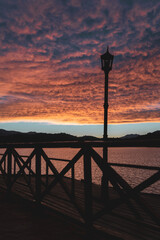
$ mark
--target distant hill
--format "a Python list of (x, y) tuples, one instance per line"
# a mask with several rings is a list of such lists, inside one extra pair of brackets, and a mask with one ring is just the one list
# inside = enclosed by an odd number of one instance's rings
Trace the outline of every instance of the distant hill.
[(139, 138), (144, 139), (145, 139), (149, 138), (147, 139), (152, 138), (160, 138), (160, 130), (158, 130), (152, 133), (148, 133), (144, 135), (134, 134), (128, 134), (122, 137), (119, 138), (123, 139), (141, 139)]
[(0, 136), (7, 136), (17, 134), (21, 133), (20, 132), (14, 131), (9, 131), (2, 129), (0, 129)]
[(119, 138), (123, 139), (131, 139), (136, 138), (140, 136), (139, 134), (128, 134), (124, 136)]
[(152, 137), (156, 138), (160, 138), (160, 130), (158, 130), (152, 133), (147, 133), (146, 135), (140, 136), (138, 137), (145, 138), (154, 138)]
[(69, 134), (63, 133), (54, 134), (42, 133), (31, 132), (25, 133), (14, 131), (8, 131), (1, 129), (0, 130), (0, 142), (36, 142), (61, 141), (73, 141), (77, 140), (77, 137)]
[[(12, 143), (17, 142), (15, 143), (32, 142), (44, 142), (65, 141), (94, 141), (100, 141), (103, 139), (92, 136), (87, 136), (77, 137), (69, 134), (63, 133), (52, 134), (46, 133), (40, 133), (32, 132), (24, 133), (16, 131), (9, 131), (2, 129), (0, 129), (0, 142), (3, 143)], [(121, 146), (137, 146), (156, 147), (160, 147), (160, 130), (159, 130), (152, 133), (148, 133), (144, 135), (132, 134), (127, 134), (127, 135), (120, 138), (108, 138), (108, 146), (114, 146), (112, 147)]]
[(98, 141), (103, 139), (92, 136), (81, 136), (83, 137), (78, 137), (78, 140), (85, 141)]
[(5, 142), (9, 143), (18, 142), (44, 142), (63, 141), (93, 141), (100, 140), (97, 138), (92, 136), (88, 136), (78, 137), (68, 134), (64, 133), (51, 134), (47, 133), (42, 133), (32, 132), (24, 133), (16, 131), (9, 131), (2, 129), (0, 129), (0, 142)]
[(127, 135), (119, 139), (115, 139), (115, 141), (112, 141), (112, 139), (110, 144), (116, 146), (136, 146), (153, 147), (160, 147), (160, 132), (159, 130), (152, 133), (148, 133), (144, 135), (132, 134)]

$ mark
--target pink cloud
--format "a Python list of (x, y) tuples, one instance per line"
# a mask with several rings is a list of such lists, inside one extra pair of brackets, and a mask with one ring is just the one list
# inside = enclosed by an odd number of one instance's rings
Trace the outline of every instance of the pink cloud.
[(11, 11), (6, 13), (6, 18), (2, 19), (5, 22), (0, 43), (1, 50), (0, 65), (0, 98), (2, 99), (0, 103), (1, 109), (0, 115), (1, 121), (6, 120), (32, 119), (36, 120), (41, 119), (57, 122), (80, 123), (103, 123), (104, 76), (100, 66), (100, 54), (104, 53), (107, 45), (111, 45), (111, 51), (115, 56), (113, 69), (109, 76), (109, 122), (114, 123), (156, 121), (160, 120), (158, 108), (160, 92), (159, 83), (160, 70), (159, 69), (160, 62), (159, 43), (159, 32), (157, 23), (160, 19), (155, 9), (159, 7), (159, 3), (155, 4), (133, 3), (132, 6), (128, 0), (123, 4), (116, 0), (114, 4), (109, 1), (99, 1), (98, 6), (95, 0), (91, 3), (86, 1), (83, 6), (82, 1), (69, 1), (65, 6), (58, 1), (45, 0), (35, 1), (34, 4), (19, 3), (15, 0), (18, 7)]

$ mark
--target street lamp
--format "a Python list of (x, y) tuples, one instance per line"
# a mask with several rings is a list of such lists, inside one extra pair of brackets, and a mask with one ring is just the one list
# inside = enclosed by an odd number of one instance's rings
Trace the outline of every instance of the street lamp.
[(108, 106), (109, 108), (108, 101), (108, 75), (111, 70), (112, 70), (112, 66), (114, 57), (113, 55), (109, 53), (109, 47), (107, 47), (107, 52), (102, 55), (101, 56), (101, 67), (105, 74), (105, 85), (104, 102), (104, 132), (103, 139), (106, 141), (108, 137), (107, 131), (108, 119)]
[[(104, 167), (108, 160), (108, 148), (107, 144), (108, 134), (108, 106), (109, 108), (108, 101), (108, 75), (111, 70), (112, 70), (112, 66), (114, 57), (113, 55), (109, 53), (109, 47), (107, 47), (107, 52), (102, 55), (101, 56), (101, 67), (105, 74), (105, 83), (104, 100), (104, 133), (103, 138), (104, 142), (103, 151), (103, 161)], [(108, 186), (108, 182), (106, 174), (108, 173), (104, 172), (103, 172), (101, 189), (102, 193), (102, 197), (104, 200), (108, 200), (109, 199)], [(104, 168), (105, 170), (105, 167)]]

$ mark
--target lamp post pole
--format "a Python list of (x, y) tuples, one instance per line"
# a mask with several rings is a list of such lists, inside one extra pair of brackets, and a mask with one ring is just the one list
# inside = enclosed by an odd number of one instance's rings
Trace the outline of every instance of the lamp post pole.
[(109, 72), (105, 71), (105, 84), (104, 99), (104, 131), (103, 140), (106, 141), (108, 137), (108, 106), (109, 108), (108, 101), (108, 73)]
[[(103, 150), (103, 161), (104, 167), (108, 162), (108, 148), (107, 144), (108, 136), (108, 106), (109, 108), (108, 101), (108, 73), (109, 72), (105, 71), (105, 83), (104, 100), (104, 132), (103, 139), (104, 143)], [(102, 197), (104, 201), (107, 201), (109, 199), (108, 182), (106, 174), (108, 173), (104, 172), (102, 178)]]
[(105, 167), (108, 162), (108, 142), (107, 144), (108, 136), (108, 106), (109, 108), (108, 101), (108, 77), (110, 70), (112, 70), (113, 59), (114, 57), (113, 55), (109, 53), (109, 50), (107, 46), (107, 51), (105, 54), (101, 55), (101, 59), (102, 69), (104, 71), (105, 75), (105, 81), (104, 100), (104, 132), (103, 139), (104, 143), (103, 148), (103, 160), (104, 170), (102, 178), (101, 189), (102, 193), (102, 197), (104, 200), (108, 200), (109, 196), (108, 189), (108, 183), (107, 176), (106, 167)]

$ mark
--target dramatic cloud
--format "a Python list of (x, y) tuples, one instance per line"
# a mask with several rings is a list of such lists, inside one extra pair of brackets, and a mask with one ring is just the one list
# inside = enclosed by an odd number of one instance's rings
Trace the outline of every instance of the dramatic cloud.
[(42, 120), (63, 123), (103, 123), (104, 75), (100, 68), (100, 55), (104, 53), (108, 44), (111, 52), (115, 55), (113, 67), (109, 77), (109, 123), (150, 122), (158, 122), (160, 118), (160, 33), (159, 29), (160, 17), (160, 0), (116, 0), (112, 1), (108, 0), (34, 0), (0, 0), (0, 105), (1, 109), (0, 114), (1, 121), (11, 120)]

